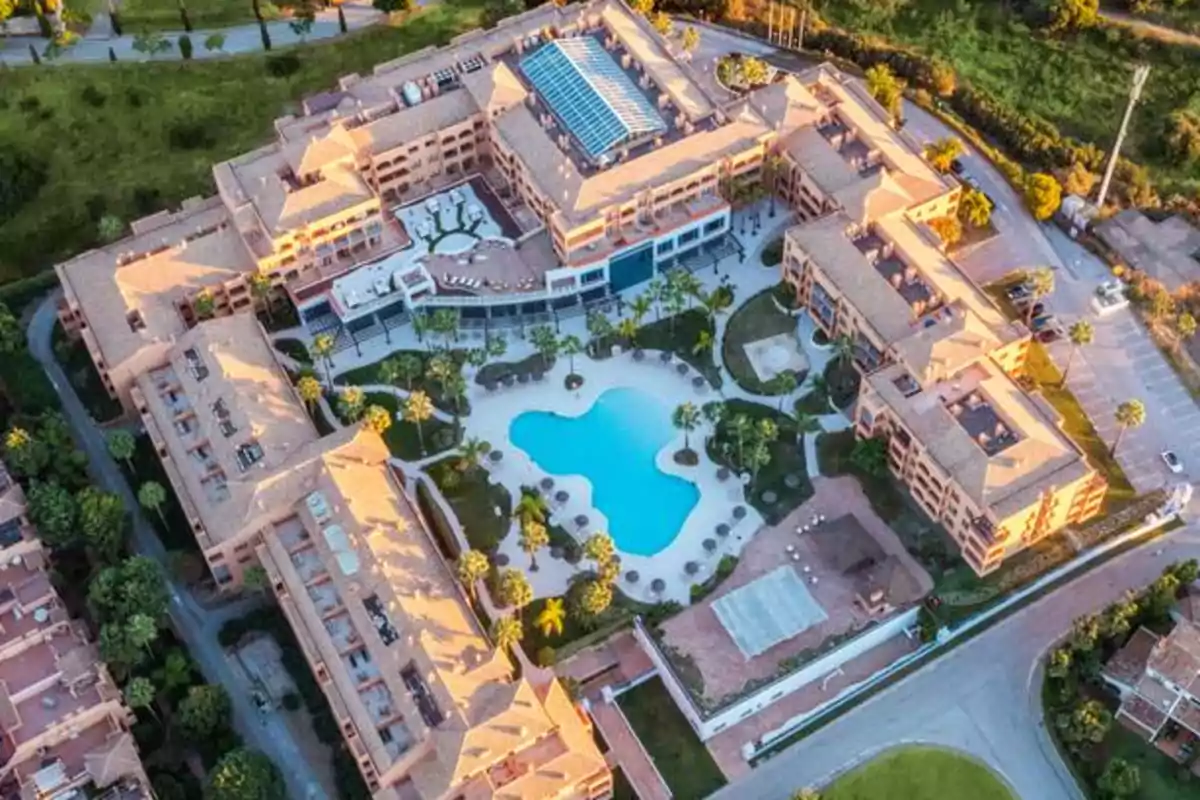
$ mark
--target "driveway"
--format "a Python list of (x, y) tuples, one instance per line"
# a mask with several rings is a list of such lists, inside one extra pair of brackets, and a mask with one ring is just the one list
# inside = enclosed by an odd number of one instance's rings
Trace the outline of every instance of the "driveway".
[(63, 412), (72, 427), (77, 444), (87, 454), (91, 478), (101, 488), (120, 496), (132, 519), (131, 547), (136, 553), (153, 558), (161, 565), (170, 593), (170, 616), (176, 633), (186, 645), (206, 681), (226, 687), (232, 703), (234, 728), (248, 746), (264, 753), (278, 766), (287, 784), (289, 798), (326, 800), (328, 796), (302, 754), (280, 713), (260, 713), (251, 700), (252, 687), (244, 671), (233, 668), (217, 637), (221, 627), (228, 620), (241, 616), (261, 603), (261, 598), (247, 598), (212, 610), (200, 605), (185, 586), (175, 580), (167, 566), (167, 552), (140, 507), (123, 475), (109, 454), (102, 434), (95, 426), (53, 355), (51, 340), (59, 291), (42, 300), (29, 324), (27, 334), (30, 350), (46, 372), (63, 405)]
[(1080, 800), (1081, 795), (1044, 732), (1035, 670), (1043, 653), (1068, 631), (1074, 618), (1101, 609), (1126, 591), (1147, 585), (1172, 561), (1200, 556), (1200, 526), (1193, 524), (1112, 560), (1042, 598), (886, 690), (755, 769), (745, 777), (712, 796), (721, 800), (785, 800), (801, 787), (818, 786), (882, 750), (904, 743), (927, 742), (963, 750), (980, 758), (1005, 777), (1023, 800)]

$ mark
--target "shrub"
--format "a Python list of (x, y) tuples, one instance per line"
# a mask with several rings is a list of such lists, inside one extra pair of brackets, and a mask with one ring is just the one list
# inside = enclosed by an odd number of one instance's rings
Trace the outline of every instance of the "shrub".
[(281, 702), (284, 709), (288, 711), (295, 711), (300, 709), (302, 705), (301, 699), (297, 693), (292, 691), (290, 691), (283, 695)]
[(1200, 160), (1200, 113), (1187, 109), (1181, 109), (1174, 112), (1169, 116), (1165, 136), (1166, 144), (1173, 155), (1185, 161), (1190, 163)]
[(764, 266), (771, 267), (776, 266), (781, 263), (783, 255), (784, 243), (782, 236), (774, 239), (763, 248), (761, 255), (762, 262)]
[(191, 60), (193, 53), (193, 44), (190, 37), (186, 34), (182, 34), (177, 41), (181, 56), (185, 60)]
[(205, 121), (189, 121), (174, 124), (168, 130), (168, 143), (171, 149), (186, 151), (205, 149), (215, 146), (217, 139)]
[(553, 667), (556, 663), (556, 650), (551, 646), (547, 645), (538, 649), (536, 656), (536, 661), (539, 666), (547, 668)]
[(281, 55), (269, 58), (266, 62), (266, 70), (271, 77), (278, 78), (286, 78), (296, 73), (301, 68), (301, 63), (298, 55), (293, 52), (288, 52)]
[(33, 157), (15, 149), (15, 146), (0, 144), (0, 222), (16, 215), (23, 207), (37, 196), (46, 179), (46, 168), (44, 164)]
[(106, 95), (94, 86), (89, 83), (80, 93), (81, 100), (86, 104), (94, 108), (99, 108), (103, 107), (107, 99)]

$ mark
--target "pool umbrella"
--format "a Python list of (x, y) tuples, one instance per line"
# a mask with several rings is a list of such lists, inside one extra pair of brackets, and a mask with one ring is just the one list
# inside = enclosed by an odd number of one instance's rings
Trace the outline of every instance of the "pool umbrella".
[(549, 477), (544, 477), (540, 482), (540, 486), (543, 491), (550, 491), (554, 487), (555, 483), (553, 479)]
[(561, 547), (553, 546), (550, 549), (550, 554), (553, 559), (561, 559), (563, 556), (563, 551)]
[(559, 490), (555, 495), (555, 500), (560, 504), (566, 503), (569, 498), (569, 493), (563, 490)]
[(660, 360), (664, 363), (669, 363), (672, 359), (672, 353), (669, 351), (662, 351), (660, 354)]
[(640, 349), (635, 349), (633, 353), (633, 358), (638, 361), (642, 361), (644, 358), (644, 352)]
[(717, 549), (717, 544), (715, 540), (710, 538), (706, 538), (703, 542), (704, 549), (710, 553), (712, 553)]
[(715, 530), (716, 534), (720, 537), (727, 537), (730, 532), (730, 526), (724, 523), (721, 523), (716, 526)]
[(501, 553), (496, 555), (494, 559), (497, 566), (502, 567), (509, 565), (510, 560), (508, 555)]
[(574, 521), (578, 528), (582, 528), (586, 527), (589, 523), (589, 518), (585, 515), (580, 514), (575, 517)]
[(495, 463), (500, 462), (503, 458), (503, 452), (499, 450), (491, 450), (488, 455), (489, 460)]
[(735, 519), (740, 520), (746, 516), (747, 512), (744, 506), (738, 505), (733, 510), (733, 515)]
[(731, 474), (729, 468), (722, 467), (717, 470), (716, 476), (718, 480), (723, 482), (729, 478)]
[(699, 566), (696, 562), (692, 561), (688, 561), (685, 565), (685, 572), (689, 575), (695, 575), (699, 570)]
[(681, 375), (686, 375), (688, 371), (688, 365), (685, 363), (681, 363), (676, 366), (677, 372)]
[(700, 389), (704, 388), (706, 382), (704, 378), (700, 376), (697, 376), (692, 379), (692, 384), (696, 389)]
[(661, 579), (654, 579), (651, 583), (651, 590), (656, 594), (661, 594), (665, 589), (665, 582)]
[(638, 572), (635, 570), (629, 570), (625, 576), (627, 581), (631, 583), (637, 583), (640, 577)]

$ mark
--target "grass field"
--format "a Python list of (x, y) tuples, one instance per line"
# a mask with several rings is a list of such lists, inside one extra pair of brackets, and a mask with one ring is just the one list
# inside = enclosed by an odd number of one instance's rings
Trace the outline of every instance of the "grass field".
[[(737, 383), (748, 392), (765, 395), (782, 394), (778, 387), (764, 382), (759, 379), (744, 349), (747, 344), (783, 333), (796, 333), (796, 318), (780, 312), (773, 299), (773, 289), (768, 289), (751, 298), (733, 313), (728, 322), (722, 344), (724, 362)], [(799, 383), (805, 374), (793, 374)]]
[(677, 707), (659, 678), (655, 678), (621, 695), (618, 699), (618, 705), (676, 798), (703, 798), (725, 784), (725, 778), (709, 753)]
[[(1106, 148), (1111, 144), (1124, 109), (1132, 67), (1125, 53), (1124, 35), (1101, 28), (1061, 38), (1045, 37), (999, 3), (967, 3), (954, 0), (912, 0), (889, 22), (871, 14), (872, 4), (822, 3), (820, 13), (847, 30), (875, 33), (895, 43), (911, 45), (951, 62), (962, 78), (1001, 97), (1014, 106), (1055, 123), (1064, 133)], [(1200, 59), (1187, 47), (1157, 48), (1138, 43), (1138, 58), (1152, 64), (1152, 75), (1131, 126), (1124, 154), (1151, 168), (1153, 176), (1184, 192), (1200, 184), (1200, 172), (1164, 153), (1159, 139), (1167, 114), (1180, 107), (1199, 104)]]
[(302, 96), (332, 87), (339, 75), (370, 72), (372, 65), (430, 44), (439, 44), (479, 22), (482, 0), (446, 0), (416, 12), (401, 27), (376, 27), (330, 43), (310, 45), (268, 56), (250, 56), (200, 62), (104, 65), (5, 70), (0, 82), (0, 176), (15, 175), (17, 162), (23, 166), (14, 191), (0, 184), (0, 283), (40, 271), (99, 242), (97, 222), (110, 214), (126, 222), (177, 204), (188, 196), (212, 194), (212, 164), (262, 145), (272, 138), (272, 120), (295, 111)]
[(905, 800), (947, 800), (954, 799), (987, 800), (1017, 800), (1016, 796), (986, 767), (966, 757), (934, 748), (909, 747), (881, 756), (837, 780), (821, 794), (822, 800), (889, 800), (901, 798)]
[[(176, 0), (121, 0), (119, 16), (123, 29), (129, 33), (158, 30), (183, 31), (181, 14)], [(188, 16), (194, 29), (226, 27), (255, 21), (252, 0), (185, 0)], [(281, 14), (276, 6), (265, 0), (260, 4), (262, 16), (268, 20), (278, 18)]]

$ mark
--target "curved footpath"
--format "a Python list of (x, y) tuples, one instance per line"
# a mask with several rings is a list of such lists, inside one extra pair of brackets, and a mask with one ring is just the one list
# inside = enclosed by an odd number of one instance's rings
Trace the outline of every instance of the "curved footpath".
[[(42, 65), (90, 63), (106, 63), (110, 61), (109, 48), (113, 50), (119, 62), (177, 61), (182, 59), (178, 46), (178, 38), (186, 33), (193, 43), (193, 60), (213, 59), (231, 55), (261, 52), (263, 48), (260, 29), (256, 22), (219, 29), (196, 29), (189, 33), (182, 30), (157, 32), (173, 45), (165, 53), (149, 56), (134, 49), (134, 35), (111, 36), (107, 15), (100, 15), (90, 32), (52, 61), (42, 57)], [(286, 20), (270, 21), (267, 25), (273, 49), (342, 36), (336, 7), (318, 12), (310, 33), (302, 37), (297, 35)], [(27, 66), (33, 64), (28, 46), (33, 45), (41, 55), (46, 46), (46, 40), (28, 37), (0, 37), (0, 64)], [(361, 0), (353, 0), (342, 5), (348, 30), (352, 31), (368, 27), (381, 21), (387, 16)], [(205, 41), (211, 34), (221, 34), (226, 38), (220, 51), (205, 50)]]

